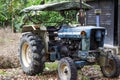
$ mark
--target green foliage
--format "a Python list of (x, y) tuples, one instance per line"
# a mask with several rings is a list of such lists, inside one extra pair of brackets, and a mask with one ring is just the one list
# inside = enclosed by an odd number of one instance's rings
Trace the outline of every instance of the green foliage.
[(41, 1), (42, 0), (27, 0), (26, 8), (28, 6), (35, 5), (39, 5)]
[(21, 27), (19, 26), (23, 27), (20, 25), (27, 24), (42, 24), (46, 26), (58, 26), (62, 24), (75, 23), (76, 23), (76, 17), (77, 11), (73, 11), (75, 10), (71, 11), (66, 11), (63, 13), (58, 12), (54, 11), (31, 11), (30, 13), (26, 13), (21, 17), (17, 17), (17, 20), (15, 20), (16, 22), (16, 27)]
[(2, 4), (6, 1), (2, 0), (0, 4), (1, 5), (0, 8), (0, 21), (2, 26), (3, 20), (4, 22), (7, 18), (6, 13), (5, 15), (6, 11), (5, 13), (5, 7), (4, 9), (5, 3), (4, 5)]
[(47, 3), (59, 2), (66, 1), (75, 1), (73, 0), (46, 0)]
[[(34, 23), (30, 21), (26, 15), (27, 14), (25, 14), (21, 16), (20, 13), (23, 8), (33, 5), (39, 5), (43, 0), (6, 0), (1, 0), (0, 7), (0, 26), (4, 26), (4, 24), (8, 23), (6, 24), (11, 23), (8, 25), (14, 24), (15, 29), (19, 30), (22, 25), (26, 23), (32, 24)], [(61, 22), (68, 23), (74, 20), (75, 22), (75, 20), (76, 19), (72, 18), (74, 14), (74, 18), (76, 13), (77, 12), (64, 12), (68, 14), (64, 16), (60, 16), (62, 15), (58, 12), (51, 12), (47, 11), (49, 12), (32, 12), (28, 14), (34, 22), (39, 22), (41, 21), (45, 26), (56, 25), (60, 24)], [(46, 2), (45, 3), (65, 1), (74, 1), (72, 0), (44, 0), (44, 1)], [(69, 14), (71, 15), (68, 15)]]
[[(4, 23), (2, 24), (6, 23), (7, 20), (7, 24), (9, 22), (11, 22), (12, 18), (13, 17), (19, 14), (19, 13), (21, 9), (22, 7), (23, 9), (24, 2), (23, 4), (22, 0), (21, 1), (19, 0), (1, 0), (0, 7), (0, 22)], [(2, 25), (1, 24), (1, 26), (2, 26)]]
[[(51, 12), (47, 11), (43, 12), (45, 11), (35, 11), (37, 12), (34, 11), (32, 12), (31, 12), (26, 15), (25, 13), (24, 17), (25, 16), (23, 19), (23, 20), (28, 19), (28, 21), (23, 21), (24, 22), (26, 23), (24, 24), (29, 24), (27, 23), (32, 24), (39, 24), (37, 23), (41, 24), (41, 23), (45, 25), (45, 26), (49, 26), (47, 25), (51, 26), (56, 25), (63, 21), (64, 19), (65, 18), (61, 16), (59, 12), (49, 11)], [(28, 17), (27, 16), (29, 16), (29, 20)], [(21, 21), (21, 22), (22, 22), (22, 21)]]

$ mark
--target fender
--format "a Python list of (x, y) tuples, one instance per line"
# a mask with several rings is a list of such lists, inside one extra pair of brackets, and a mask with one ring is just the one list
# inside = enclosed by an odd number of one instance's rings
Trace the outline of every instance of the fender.
[(118, 54), (119, 56), (120, 52), (120, 47), (119, 46), (115, 46), (107, 44), (104, 44), (104, 48), (110, 50), (112, 50), (110, 51), (114, 54)]
[(45, 46), (44, 45), (45, 49), (45, 53), (48, 53), (48, 44), (49, 38), (47, 34), (47, 30), (45, 26), (41, 25), (43, 26), (33, 25), (24, 25), (21, 32), (24, 34), (24, 33), (31, 32), (37, 35), (41, 36)]
[(105, 66), (109, 64), (108, 61), (108, 59), (112, 57), (113, 55), (111, 51), (112, 50), (106, 50), (108, 49), (104, 50), (106, 49), (100, 51), (99, 62), (100, 67), (101, 66)]
[(24, 25), (22, 28), (21, 32), (23, 33), (26, 32), (33, 32), (38, 30), (41, 31), (47, 31), (46, 27), (45, 26), (33, 25)]

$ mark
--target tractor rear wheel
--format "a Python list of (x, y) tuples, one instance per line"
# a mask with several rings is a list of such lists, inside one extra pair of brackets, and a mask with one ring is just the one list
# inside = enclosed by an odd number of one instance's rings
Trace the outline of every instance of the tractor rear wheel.
[(35, 35), (31, 33), (27, 33), (23, 35), (20, 42), (19, 54), (20, 60), (21, 65), (24, 72), (29, 75), (34, 75), (40, 73), (42, 73), (43, 72), (45, 59), (44, 58), (44, 48), (42, 40), (36, 35)]
[(118, 57), (114, 56), (112, 56), (108, 58), (108, 61), (106, 65), (105, 66), (101, 66), (101, 70), (104, 76), (107, 77), (112, 77), (110, 78), (118, 77), (120, 73), (120, 59), (119, 61)]
[(61, 59), (58, 65), (58, 75), (60, 80), (77, 80), (77, 70), (75, 65), (72, 59), (68, 57)]

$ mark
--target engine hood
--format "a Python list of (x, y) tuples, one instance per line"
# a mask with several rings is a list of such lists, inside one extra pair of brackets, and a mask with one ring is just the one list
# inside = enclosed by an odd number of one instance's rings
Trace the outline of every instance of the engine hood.
[(82, 26), (72, 27), (67, 25), (63, 25), (59, 31), (58, 32), (58, 37), (61, 38), (81, 38), (81, 35), (80, 35), (82, 31), (85, 31), (86, 33), (86, 38), (90, 38), (91, 29), (92, 30), (101, 30), (102, 28), (102, 30), (106, 28), (102, 27), (90, 26)]

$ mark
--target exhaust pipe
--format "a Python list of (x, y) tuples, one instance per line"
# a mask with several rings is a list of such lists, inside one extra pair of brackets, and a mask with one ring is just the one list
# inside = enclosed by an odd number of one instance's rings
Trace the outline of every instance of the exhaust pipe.
[(94, 12), (96, 15), (96, 26), (99, 27), (100, 27), (100, 19), (101, 9), (95, 9), (95, 12)]

